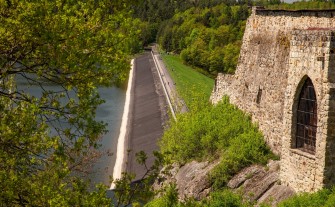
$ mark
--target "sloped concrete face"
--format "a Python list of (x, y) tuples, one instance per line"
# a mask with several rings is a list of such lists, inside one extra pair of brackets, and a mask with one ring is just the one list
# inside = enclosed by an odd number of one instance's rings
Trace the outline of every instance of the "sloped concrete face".
[[(254, 8), (252, 14), (248, 19), (242, 45), (237, 69), (234, 75), (219, 74), (211, 98), (212, 102), (216, 103), (226, 95), (230, 97), (230, 102), (251, 115), (254, 122), (257, 122), (268, 144), (275, 153), (281, 156), (281, 165), (280, 178), (283, 184), (291, 186), (297, 192), (305, 191), (310, 192), (335, 183), (335, 84), (334, 41), (335, 19), (335, 10), (315, 11), (310, 10), (300, 11), (285, 11), (281, 10), (273, 11)], [(301, 88), (306, 78), (310, 78), (315, 88), (317, 104), (317, 121), (316, 144), (314, 153), (307, 153), (295, 148), (296, 118), (295, 114), (297, 102)]]

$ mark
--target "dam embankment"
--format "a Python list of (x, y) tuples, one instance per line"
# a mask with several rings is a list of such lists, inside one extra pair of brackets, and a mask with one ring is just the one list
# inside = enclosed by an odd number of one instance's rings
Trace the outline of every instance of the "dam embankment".
[[(155, 159), (152, 152), (159, 149), (157, 143), (163, 132), (163, 127), (168, 117), (167, 112), (168, 111), (163, 89), (159, 77), (153, 58), (150, 52), (146, 52), (133, 61), (133, 67), (128, 85), (127, 94), (130, 92), (129, 97), (129, 103), (125, 104), (123, 120), (127, 122), (121, 126), (121, 130), (127, 130), (120, 138), (119, 136), (117, 154), (123, 153), (123, 156), (118, 157), (114, 169), (114, 178), (120, 178), (121, 172), (136, 173), (135, 181), (139, 179), (144, 175), (146, 171), (145, 167), (137, 163), (136, 158), (136, 153), (142, 151), (146, 153), (148, 157), (146, 165), (150, 167), (153, 163)], [(117, 161), (121, 158), (121, 162)]]

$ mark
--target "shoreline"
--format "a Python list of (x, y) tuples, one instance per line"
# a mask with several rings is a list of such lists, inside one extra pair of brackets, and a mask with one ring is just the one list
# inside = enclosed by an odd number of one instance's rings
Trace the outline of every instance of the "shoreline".
[[(134, 60), (136, 59), (132, 59), (131, 62), (131, 68), (129, 72), (129, 76), (126, 95), (126, 98), (123, 111), (122, 120), (120, 128), (120, 131), (117, 143), (117, 149), (116, 158), (113, 170), (113, 181), (119, 179), (121, 179), (124, 166), (126, 159), (126, 154), (125, 148), (127, 141), (128, 130), (127, 130), (129, 123), (130, 107), (133, 81), (134, 71)], [(114, 189), (115, 185), (112, 181), (110, 188), (110, 189)]]

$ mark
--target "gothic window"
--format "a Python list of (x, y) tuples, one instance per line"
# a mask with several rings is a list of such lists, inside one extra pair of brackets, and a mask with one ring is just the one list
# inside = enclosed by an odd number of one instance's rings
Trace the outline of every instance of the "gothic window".
[(317, 121), (317, 107), (316, 96), (315, 92), (314, 87), (310, 78), (307, 78), (302, 88), (299, 96), (297, 112), (296, 141), (296, 147), (304, 151), (315, 154), (316, 139)]
[(262, 95), (262, 89), (259, 88), (256, 101), (257, 104), (260, 104), (261, 99)]

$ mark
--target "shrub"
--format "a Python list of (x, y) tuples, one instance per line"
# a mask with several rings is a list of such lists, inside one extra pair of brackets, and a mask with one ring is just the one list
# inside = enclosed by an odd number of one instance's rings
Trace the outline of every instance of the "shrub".
[(251, 204), (243, 202), (241, 195), (234, 193), (230, 190), (225, 190), (221, 191), (215, 192), (210, 195), (209, 199), (205, 200), (203, 206), (206, 207), (247, 207), (252, 206)]
[(214, 106), (206, 102), (199, 103), (196, 108), (194, 105), (189, 113), (177, 115), (178, 122), (170, 122), (170, 128), (166, 130), (160, 143), (162, 153), (165, 153), (167, 158), (173, 162), (178, 162), (182, 163), (194, 159), (202, 160), (220, 158), (221, 162), (214, 170), (211, 177), (216, 186), (220, 187), (227, 182), (230, 177), (241, 169), (254, 163), (265, 163), (272, 155), (271, 150), (267, 147), (262, 135), (251, 121), (250, 117), (245, 114), (234, 106), (230, 104), (228, 98), (224, 98), (221, 102)]
[(312, 194), (308, 193), (304, 193), (293, 197), (282, 202), (277, 206), (280, 207), (334, 207), (335, 205), (335, 188), (331, 189), (324, 189)]
[(252, 204), (243, 200), (241, 195), (233, 192), (232, 190), (227, 189), (211, 193), (209, 197), (204, 199), (201, 201), (196, 201), (193, 199), (188, 199), (185, 201), (178, 201), (176, 185), (172, 185), (167, 188), (162, 196), (153, 200), (145, 205), (145, 207), (252, 207)]

